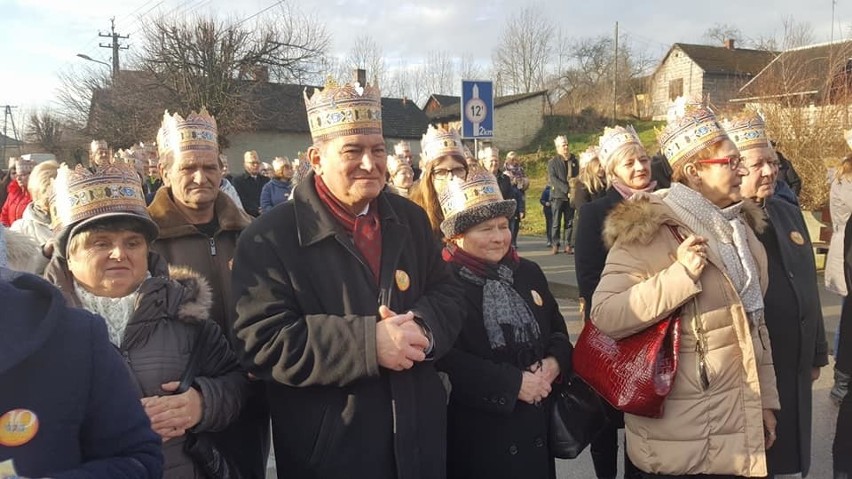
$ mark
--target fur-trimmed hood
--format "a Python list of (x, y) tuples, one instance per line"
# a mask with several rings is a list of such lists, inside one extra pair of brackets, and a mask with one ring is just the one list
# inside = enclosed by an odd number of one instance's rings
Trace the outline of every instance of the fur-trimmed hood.
[[(609, 214), (605, 221), (602, 236), (608, 250), (618, 239), (626, 243), (648, 244), (663, 224), (674, 225), (688, 229), (683, 223), (663, 200), (668, 195), (668, 190), (661, 190), (650, 194), (640, 193), (616, 206)], [(758, 233), (763, 232), (767, 223), (765, 212), (752, 199), (743, 199), (742, 217), (750, 227)]]
[[(24, 234), (0, 226), (0, 247), (5, 249), (0, 255), (0, 266), (4, 266), (12, 270), (17, 271), (35, 274), (40, 274), (44, 267), (47, 261), (43, 254), (39, 245), (35, 240)], [(4, 259), (7, 264), (2, 264)]]
[(212, 289), (208, 280), (189, 268), (184, 266), (179, 266), (169, 265), (168, 269), (169, 279), (179, 284), (183, 287), (183, 292), (177, 306), (177, 318), (186, 322), (198, 322), (210, 319), (210, 309), (213, 303), (212, 296)]

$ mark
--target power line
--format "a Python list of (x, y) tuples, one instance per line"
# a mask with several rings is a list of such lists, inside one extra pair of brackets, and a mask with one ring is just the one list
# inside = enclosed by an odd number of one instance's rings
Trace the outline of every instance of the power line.
[(253, 18), (254, 18), (279, 5), (285, 2), (287, 0), (278, 0), (273, 4), (263, 9), (248, 17), (237, 23), (238, 26)]

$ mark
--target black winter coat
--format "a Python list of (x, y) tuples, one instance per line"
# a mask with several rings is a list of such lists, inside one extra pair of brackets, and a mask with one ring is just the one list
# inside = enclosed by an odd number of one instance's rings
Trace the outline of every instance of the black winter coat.
[(253, 177), (249, 173), (245, 173), (234, 178), (232, 183), (238, 194), (244, 210), (253, 217), (259, 216), (260, 212), (260, 198), (263, 187), (270, 179), (260, 174)]
[(547, 165), (548, 181), (552, 188), (551, 195), (551, 200), (569, 200), (570, 190), (569, 180), (577, 176), (579, 172), (579, 165), (575, 156), (571, 153), (567, 161), (559, 155), (556, 156), (550, 160)]
[[(160, 388), (163, 383), (181, 380), (194, 348), (203, 346), (205, 353), (193, 385), (202, 395), (202, 419), (193, 429), (194, 433), (220, 431), (237, 419), (248, 393), (248, 378), (238, 367), (236, 358), (218, 325), (209, 318), (212, 296), (209, 284), (195, 273), (185, 268), (172, 268), (166, 271), (166, 266), (156, 253), (149, 253), (149, 267), (154, 276), (142, 282), (136, 308), (128, 323), (119, 349), (131, 372), (141, 397), (160, 396), (167, 394)], [(162, 445), (165, 461), (163, 479), (206, 478), (183, 451), (185, 436), (169, 440)], [(63, 258), (54, 257), (44, 273), (60, 290), (71, 305), (78, 307), (82, 305), (73, 288), (72, 277)]]
[(801, 472), (806, 475), (810, 466), (811, 450), (812, 390), (811, 369), (828, 365), (827, 345), (821, 308), (812, 245), (800, 210), (783, 200), (774, 197), (766, 200), (765, 207), (769, 222), (767, 228), (757, 236), (766, 248), (769, 265), (769, 283), (765, 298), (765, 316), (771, 344), (781, 408), (776, 414), (778, 421), (776, 444), (766, 452), (770, 474), (786, 474)]
[[(548, 424), (552, 402), (548, 399), (538, 406), (528, 404), (518, 399), (523, 373), (531, 359), (537, 361), (549, 356), (555, 357), (563, 374), (571, 372), (571, 347), (565, 323), (558, 306), (549, 290), (546, 278), (537, 264), (522, 258), (514, 276), (513, 287), (528, 304), (538, 323), (541, 331), (539, 349), (543, 356), (530, 358), (528, 352), (513, 350), (495, 352), (491, 349), (482, 317), (483, 287), (462, 280), (467, 315), (460, 335), (452, 351), (438, 363), (439, 368), (449, 374), (452, 389), (448, 412), (448, 478), (530, 478), (555, 478), (555, 464), (548, 450)], [(458, 267), (454, 265), (454, 270), (458, 275)]]
[(584, 301), (584, 319), (589, 319), (589, 313), (592, 308), (592, 296), (600, 281), (601, 275), (604, 268), (608, 251), (604, 244), (602, 236), (605, 218), (612, 209), (623, 201), (622, 195), (614, 188), (609, 188), (603, 197), (587, 203), (580, 208), (579, 220), (575, 226), (575, 267), (580, 298)]
[(433, 334), (431, 357), (440, 359), (451, 347), (460, 329), (463, 312), (460, 286), (443, 260), (425, 213), (417, 205), (396, 195), (381, 193), (376, 200), (382, 231), (382, 254), (379, 286), (351, 239), (319, 199), (311, 172), (294, 190), (294, 200), (277, 206), (257, 220), (241, 234), (234, 263), (233, 280), (238, 319), (234, 329), (240, 357), (247, 370), (268, 383), (277, 469), (289, 478), (339, 478), (343, 477), (429, 479), (445, 477), (446, 392), (431, 361), (420, 362), (407, 371), (395, 372), (380, 367), (377, 361), (375, 328), (380, 304), (400, 313), (411, 310)]

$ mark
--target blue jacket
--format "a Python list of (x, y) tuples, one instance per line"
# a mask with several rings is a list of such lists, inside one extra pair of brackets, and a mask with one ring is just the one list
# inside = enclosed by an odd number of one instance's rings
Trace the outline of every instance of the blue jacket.
[(59, 291), (39, 277), (0, 269), (0, 302), (4, 311), (0, 318), (0, 424), (7, 426), (10, 418), (30, 434), (19, 436), (21, 444), (13, 444), (2, 434), (9, 429), (0, 430), (0, 464), (11, 459), (18, 475), (29, 477), (51, 477), (57, 479), (145, 479), (162, 477), (161, 440), (153, 431), (140, 403), (128, 369), (116, 349), (109, 341), (104, 320), (87, 312), (67, 307)]
[(293, 186), (291, 181), (283, 181), (275, 179), (272, 179), (264, 185), (261, 191), (260, 202), (260, 210), (262, 214), (268, 211), (278, 204), (287, 201), (290, 197)]

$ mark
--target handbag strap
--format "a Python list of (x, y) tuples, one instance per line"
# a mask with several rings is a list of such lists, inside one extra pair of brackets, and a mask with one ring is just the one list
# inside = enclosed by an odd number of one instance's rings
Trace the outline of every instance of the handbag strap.
[(191, 387), (199, 371), (205, 348), (202, 339), (204, 331), (203, 325), (199, 325), (192, 348), (192, 351), (186, 367), (181, 377), (179, 386), (176, 392), (178, 394), (185, 392)]
[(665, 225), (667, 226), (672, 234), (675, 238), (677, 240), (678, 244), (682, 243), (686, 239), (682, 234), (679, 229), (680, 228), (676, 225), (669, 224)]

